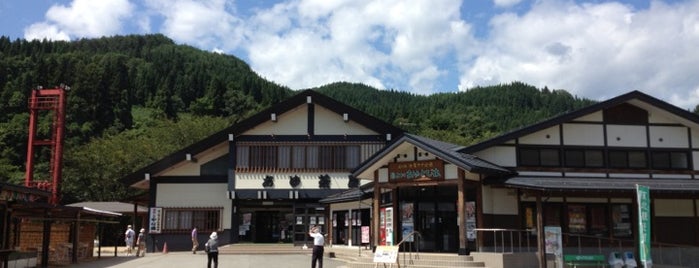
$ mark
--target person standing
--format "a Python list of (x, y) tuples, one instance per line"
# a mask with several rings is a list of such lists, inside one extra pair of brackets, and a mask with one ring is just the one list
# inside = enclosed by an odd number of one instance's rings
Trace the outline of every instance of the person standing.
[(125, 234), (125, 243), (127, 250), (127, 256), (130, 256), (132, 253), (134, 239), (135, 233), (133, 229), (132, 230), (132, 225), (128, 225)]
[(193, 254), (196, 254), (196, 251), (199, 244), (198, 241), (198, 233), (197, 226), (195, 226), (192, 230), (191, 234), (192, 246), (192, 250)]
[(323, 266), (324, 243), (324, 235), (319, 232), (319, 227), (315, 226), (309, 231), (309, 235), (314, 238), (313, 239), (312, 264), (312, 268), (316, 268), (316, 263), (318, 263), (318, 268), (322, 268)]
[(145, 229), (143, 228), (141, 228), (137, 238), (137, 243), (136, 241), (137, 248), (136, 257), (142, 256), (145, 256), (145, 248), (146, 244)]
[(214, 266), (214, 268), (218, 268), (218, 245), (217, 234), (216, 232), (212, 232), (210, 236), (210, 239), (206, 242), (205, 246), (205, 250), (207, 253), (208, 260), (207, 263), (207, 268), (211, 268), (211, 264), (213, 260)]

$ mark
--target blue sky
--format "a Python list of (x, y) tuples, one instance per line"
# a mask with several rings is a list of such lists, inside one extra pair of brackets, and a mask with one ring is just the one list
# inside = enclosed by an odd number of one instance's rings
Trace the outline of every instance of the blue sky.
[(633, 90), (639, 90), (687, 109), (693, 109), (699, 100), (699, 1), (687, 0), (625, 1), (576, 0), (292, 0), (288, 1), (164, 0), (18, 0), (0, 2), (0, 34), (13, 38), (67, 40), (129, 34), (161, 33), (181, 44), (188, 44), (204, 50), (230, 54), (243, 59), (261, 76), (294, 89), (305, 89), (338, 81), (359, 82), (383, 89), (393, 89), (422, 94), (467, 90), (475, 86), (486, 86), (519, 81), (541, 87), (566, 90), (580, 97), (602, 100)]

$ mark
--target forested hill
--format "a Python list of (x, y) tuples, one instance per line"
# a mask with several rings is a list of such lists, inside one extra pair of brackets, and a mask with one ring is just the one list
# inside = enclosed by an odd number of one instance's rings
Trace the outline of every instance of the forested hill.
[[(248, 64), (233, 56), (208, 52), (175, 43), (164, 35), (132, 35), (79, 40), (71, 42), (11, 40), (0, 36), (0, 180), (20, 184), (24, 177), (28, 127), (28, 100), (32, 88), (39, 86), (47, 88), (63, 83), (71, 87), (67, 99), (66, 136), (62, 187), (65, 202), (88, 200), (118, 200), (132, 194), (116, 180), (162, 157), (220, 130), (233, 123), (295, 94), (291, 89), (264, 79), (252, 71)], [(466, 145), (586, 105), (592, 101), (577, 98), (562, 90), (540, 89), (521, 83), (475, 88), (459, 93), (443, 93), (426, 96), (391, 90), (380, 90), (364, 85), (340, 82), (313, 89), (415, 134)], [(37, 161), (36, 178), (48, 178), (48, 152), (41, 150)], [(39, 122), (39, 133), (46, 135), (50, 129), (50, 116)]]
[(578, 109), (593, 103), (593, 101), (576, 97), (563, 90), (538, 89), (532, 86), (518, 82), (514, 82), (510, 84), (473, 88), (467, 91), (455, 93), (441, 93), (425, 96), (397, 91), (382, 91), (360, 84), (336, 83), (317, 88), (318, 91), (342, 102), (392, 123), (409, 132), (454, 143), (468, 145), (494, 136), (501, 133), (528, 125), (565, 112)]

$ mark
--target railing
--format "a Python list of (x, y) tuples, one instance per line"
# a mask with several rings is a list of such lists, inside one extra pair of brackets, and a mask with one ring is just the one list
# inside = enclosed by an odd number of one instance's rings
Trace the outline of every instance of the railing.
[[(535, 252), (538, 250), (537, 245), (537, 233), (535, 229), (509, 229), (487, 228), (476, 228), (477, 238), (478, 252), (512, 253), (519, 252)], [(635, 240), (629, 239), (612, 238), (604, 236), (586, 235), (582, 234), (562, 233), (563, 254), (600, 254), (608, 257), (610, 253), (615, 252), (623, 253), (627, 251), (634, 252), (636, 249)], [(699, 247), (691, 245), (687, 245), (652, 242), (651, 252), (653, 264), (672, 265), (687, 267), (699, 267)]]
[(406, 236), (396, 245), (400, 249), (401, 246), (403, 246), (403, 250), (401, 252), (399, 249), (400, 255), (397, 261), (401, 262), (401, 255), (402, 257), (402, 266), (406, 267), (406, 266), (410, 264), (414, 264), (414, 260), (419, 259), (419, 247), (421, 238), (421, 234), (417, 231), (413, 231)]
[[(530, 235), (536, 231), (532, 229), (512, 229), (490, 228), (478, 228), (473, 229), (477, 232), (477, 243), (479, 252), (485, 252), (489, 251), (501, 253), (528, 252), (535, 252), (537, 249), (537, 244), (536, 237)], [(492, 235), (489, 240), (492, 241), (491, 246), (485, 246), (485, 234)]]

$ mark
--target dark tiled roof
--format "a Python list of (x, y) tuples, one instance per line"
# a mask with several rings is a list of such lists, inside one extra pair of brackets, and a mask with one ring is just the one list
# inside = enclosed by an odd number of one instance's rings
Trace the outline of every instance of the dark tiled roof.
[[(114, 212), (126, 214), (133, 214), (134, 210), (134, 205), (129, 203), (117, 202), (82, 202), (78, 203), (69, 204), (66, 206), (75, 207), (80, 207), (93, 209), (97, 210)], [(147, 213), (148, 209), (142, 206), (137, 206), (137, 213)]]
[(463, 146), (435, 140), (417, 135), (407, 133), (363, 163), (351, 173), (355, 176), (357, 176), (371, 166), (376, 159), (382, 158), (404, 142), (410, 143), (448, 162), (456, 165), (463, 169), (473, 172), (483, 173), (490, 175), (512, 175), (514, 172), (472, 155), (457, 151), (464, 147)]
[(502, 183), (506, 186), (516, 188), (549, 191), (563, 190), (568, 191), (632, 191), (636, 189), (636, 185), (648, 186), (651, 191), (699, 192), (699, 180), (689, 179), (649, 179), (645, 178), (641, 179), (627, 178), (602, 178), (558, 177), (532, 177), (518, 176), (507, 179)]
[(535, 132), (544, 129), (573, 120), (573, 119), (615, 106), (635, 99), (655, 106), (670, 113), (686, 119), (689, 121), (699, 124), (699, 116), (686, 110), (677, 107), (671, 104), (646, 94), (639, 91), (632, 91), (611, 99), (588, 106), (541, 122), (518, 129), (512, 131), (485, 141), (460, 149), (461, 152), (468, 153), (474, 153), (493, 146), (501, 144), (507, 141), (527, 135)]
[(361, 199), (370, 198), (373, 196), (373, 181), (372, 183), (368, 183), (360, 187), (347, 190), (327, 197), (318, 201), (321, 203), (334, 203), (352, 201), (357, 201), (361, 194)]

